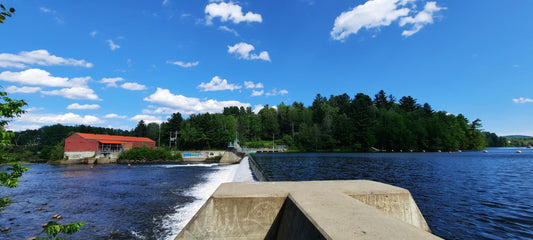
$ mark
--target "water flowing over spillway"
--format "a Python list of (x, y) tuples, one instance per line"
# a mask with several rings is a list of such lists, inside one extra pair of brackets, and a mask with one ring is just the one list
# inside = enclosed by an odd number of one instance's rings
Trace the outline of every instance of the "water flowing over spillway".
[(227, 165), (207, 164), (205, 165), (219, 169), (205, 176), (205, 181), (202, 182), (194, 186), (192, 186), (190, 190), (185, 192), (185, 195), (191, 196), (197, 199), (192, 202), (183, 206), (177, 206), (175, 213), (169, 214), (163, 220), (163, 229), (171, 229), (165, 239), (169, 240), (173, 240), (208, 199), (221, 184), (227, 182), (245, 182), (254, 181), (249, 165), (248, 157), (246, 157), (237, 165)]

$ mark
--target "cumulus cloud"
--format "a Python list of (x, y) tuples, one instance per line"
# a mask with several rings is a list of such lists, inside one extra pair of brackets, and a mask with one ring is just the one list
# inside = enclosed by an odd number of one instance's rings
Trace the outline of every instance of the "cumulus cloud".
[(213, 77), (211, 81), (207, 83), (202, 82), (198, 87), (199, 88), (203, 91), (216, 91), (229, 90), (233, 91), (233, 90), (242, 88), (242, 86), (234, 84), (229, 84), (227, 80), (225, 79), (221, 79), (220, 77), (216, 76), (214, 77)]
[(84, 77), (68, 79), (69, 78), (55, 77), (51, 76), (49, 72), (39, 69), (28, 69), (21, 72), (17, 72), (5, 71), (0, 74), (0, 80), (16, 83), (23, 85), (33, 85), (53, 87), (67, 87), (86, 86), (89, 79), (90, 81), (90, 77)]
[(146, 123), (144, 124), (153, 123), (157, 123), (159, 124), (163, 122), (160, 117), (153, 116), (149, 115), (137, 115), (131, 118), (130, 119), (130, 120), (135, 121), (140, 121), (142, 120)]
[(264, 85), (261, 83), (259, 83), (255, 84), (254, 82), (250, 81), (244, 81), (245, 88), (248, 89), (260, 88), (264, 88)]
[(265, 107), (264, 106), (260, 104), (256, 104), (258, 105), (254, 105), (253, 112), (256, 114), (258, 114), (260, 111), (261, 110)]
[(187, 68), (193, 67), (199, 65), (199, 61), (191, 62), (175, 61), (169, 61), (171, 60), (167, 61), (167, 63), (177, 65), (182, 67)]
[(30, 65), (52, 66), (56, 65), (67, 66), (77, 66), (90, 68), (93, 67), (93, 63), (89, 63), (84, 60), (78, 60), (71, 58), (64, 58), (53, 55), (51, 55), (47, 50), (42, 49), (27, 52), (29, 51), (23, 51), (17, 54), (0, 53), (0, 67), (9, 68), (7, 67), (20, 68), (26, 68)]
[(277, 89), (274, 89), (270, 92), (266, 93), (266, 96), (272, 96), (283, 95), (288, 94), (288, 91), (284, 89), (278, 91)]
[(119, 48), (120, 48), (120, 46), (116, 44), (110, 39), (108, 39), (107, 42), (108, 43), (111, 50), (113, 51)]
[(46, 95), (52, 95), (61, 96), (69, 99), (84, 100), (101, 100), (98, 96), (92, 89), (85, 87), (74, 87), (70, 88), (65, 88), (57, 90), (46, 91), (42, 91), (40, 92)]
[(251, 96), (253, 97), (258, 96), (262, 96), (264, 94), (264, 90), (256, 91), (258, 90), (252, 90), (252, 92)]
[(39, 87), (22, 87), (10, 86), (6, 88), (5, 91), (10, 94), (15, 93), (33, 93), (43, 90)]
[(119, 87), (128, 90), (136, 91), (139, 90), (144, 90), (148, 88), (144, 85), (134, 82), (128, 82), (124, 83), (119, 86), (116, 82), (120, 82), (126, 80), (120, 77), (116, 77), (114, 78), (101, 78), (103, 79), (98, 82), (105, 84), (106, 84), (106, 87)]
[(117, 78), (103, 78), (98, 82), (106, 84), (106, 87), (118, 87), (117, 82), (122, 81), (124, 81), (124, 79), (120, 77), (115, 77)]
[(120, 86), (121, 88), (129, 90), (134, 91), (144, 90), (148, 88), (144, 85), (138, 83), (132, 82), (128, 82), (121, 85)]
[(206, 19), (207, 24), (211, 24), (213, 19), (219, 17), (221, 22), (231, 21), (236, 24), (243, 22), (262, 22), (262, 17), (260, 14), (249, 12), (243, 15), (242, 7), (232, 2), (227, 3), (225, 2), (220, 2), (218, 3), (214, 2), (207, 5), (205, 9)]
[(95, 110), (100, 108), (101, 107), (97, 104), (87, 104), (81, 105), (77, 103), (74, 103), (67, 106), (67, 109), (74, 110)]
[(83, 124), (87, 125), (96, 124), (100, 124), (104, 122), (96, 116), (89, 115), (81, 116), (77, 114), (72, 113), (60, 114), (35, 114), (30, 112), (22, 115), (20, 119), (16, 120), (17, 122), (21, 122), (38, 123), (48, 125), (61, 123), (59, 124)]
[(127, 117), (128, 116), (117, 115), (119, 114), (111, 113), (113, 114), (108, 114), (103, 117), (106, 118), (111, 118), (122, 119), (126, 119)]
[(228, 45), (228, 53), (236, 55), (239, 59), (254, 60), (258, 59), (261, 60), (268, 61), (270, 62), (271, 60), (267, 51), (262, 51), (259, 55), (255, 54), (250, 54), (251, 51), (255, 50), (255, 47), (252, 45), (247, 43), (241, 42), (231, 46)]
[(348, 11), (341, 13), (335, 20), (334, 26), (330, 34), (333, 39), (342, 41), (352, 34), (357, 34), (362, 28), (369, 29), (379, 28), (385, 26), (389, 26), (393, 22), (399, 20), (400, 28), (408, 24), (412, 24), (413, 28), (409, 30), (405, 30), (402, 34), (404, 36), (410, 36), (418, 31), (425, 25), (433, 23), (433, 15), (437, 12), (446, 8), (437, 6), (435, 2), (427, 2), (423, 10), (417, 14), (416, 5), (413, 0), (369, 0), (366, 3), (359, 5)]
[(533, 102), (533, 99), (521, 97), (519, 98), (517, 98), (513, 99), (513, 102), (516, 103), (526, 103)]
[(401, 19), (399, 25), (403, 27), (407, 24), (412, 24), (413, 28), (409, 30), (403, 30), (402, 35), (407, 37), (412, 35), (416, 33), (422, 29), (425, 25), (434, 23), (433, 17), (434, 13), (447, 8), (443, 7), (436, 6), (436, 2), (427, 2), (423, 10), (413, 17), (409, 16), (405, 17)]
[(202, 100), (198, 98), (191, 97), (187, 97), (182, 95), (177, 95), (173, 94), (167, 89), (157, 88), (156, 92), (148, 97), (144, 98), (144, 101), (150, 102), (154, 104), (162, 105), (163, 106), (151, 112), (155, 113), (157, 112), (164, 113), (162, 112), (168, 113), (168, 111), (173, 112), (180, 112), (184, 114), (207, 113), (205, 112), (214, 113), (218, 113), (222, 112), (223, 108), (232, 106), (245, 107), (245, 108), (251, 105), (248, 103), (243, 103), (236, 101), (220, 101), (212, 99), (206, 100)]

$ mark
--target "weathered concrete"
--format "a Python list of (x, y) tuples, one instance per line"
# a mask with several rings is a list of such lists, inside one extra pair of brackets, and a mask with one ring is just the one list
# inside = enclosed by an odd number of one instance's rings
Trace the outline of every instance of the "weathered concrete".
[(224, 154), (224, 151), (185, 151), (187, 152), (182, 152), (183, 161), (186, 162), (202, 162), (206, 160), (206, 158), (211, 157), (219, 156)]
[(243, 158), (239, 156), (233, 152), (229, 151), (225, 151), (220, 161), (221, 164), (234, 164), (239, 163), (242, 159)]
[(440, 239), (429, 233), (429, 229), (416, 204), (407, 190), (389, 185), (371, 181), (359, 180), (347, 181), (278, 182), (230, 183), (222, 184), (175, 239)]

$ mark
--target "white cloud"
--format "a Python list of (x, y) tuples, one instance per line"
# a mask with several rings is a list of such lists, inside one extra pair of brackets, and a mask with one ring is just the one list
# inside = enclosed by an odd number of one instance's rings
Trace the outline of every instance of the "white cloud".
[(67, 87), (86, 86), (89, 79), (90, 81), (90, 77), (84, 77), (68, 79), (68, 78), (55, 77), (51, 76), (49, 72), (39, 69), (29, 69), (21, 72), (15, 72), (5, 71), (0, 74), (0, 80), (16, 83), (23, 85), (33, 85), (53, 87)]
[(229, 84), (227, 80), (225, 79), (221, 79), (220, 77), (216, 76), (212, 78), (212, 79), (209, 83), (205, 83), (203, 82), (197, 87), (203, 90), (201, 91), (216, 91), (229, 90), (233, 91), (233, 90), (242, 88), (242, 86), (234, 84)]
[(267, 93), (266, 92), (266, 96), (272, 96), (283, 95), (288, 94), (288, 91), (284, 89), (278, 91), (277, 89), (273, 89), (271, 92)]
[(183, 114), (206, 113), (206, 112), (213, 113), (221, 113), (224, 107), (237, 106), (249, 107), (251, 105), (248, 103), (243, 103), (236, 101), (219, 101), (212, 99), (207, 100), (203, 101), (198, 98), (191, 97), (187, 97), (182, 95), (175, 95), (171, 93), (168, 89), (157, 88), (156, 92), (148, 97), (144, 98), (144, 101), (150, 102), (156, 104), (162, 105), (162, 107), (151, 112), (164, 112), (168, 113), (170, 109), (172, 114), (172, 112), (179, 112)]
[(247, 43), (241, 42), (242, 43), (238, 43), (233, 46), (228, 46), (228, 53), (233, 54), (234, 54), (240, 59), (253, 60), (257, 59), (261, 60), (268, 61), (270, 62), (271, 60), (267, 51), (262, 51), (259, 55), (255, 54), (250, 54), (251, 51), (255, 50), (255, 47), (252, 45)]
[(108, 114), (103, 117), (106, 118), (113, 118), (122, 119), (126, 119), (127, 117), (128, 116), (117, 115), (119, 114), (111, 113), (113, 114)]
[(260, 104), (256, 104), (258, 105), (254, 105), (253, 112), (256, 114), (258, 114), (260, 111), (261, 110), (265, 107), (264, 106)]
[(99, 32), (95, 30), (91, 32), (90, 31), (90, 35), (94, 38), (98, 33)]
[(167, 63), (176, 65), (186, 68), (188, 68), (196, 66), (199, 64), (199, 61), (191, 62), (176, 61), (172, 61), (168, 60)]
[(28, 51), (23, 51), (17, 54), (1, 53), (0, 56), (0, 67), (26, 68), (28, 64), (29, 65), (54, 66), (52, 65), (74, 66), (78, 66), (90, 68), (93, 67), (93, 63), (89, 63), (84, 60), (78, 60), (71, 58), (64, 58), (51, 55), (47, 50), (41, 49), (40, 50)]
[(100, 108), (101, 107), (97, 104), (87, 104), (81, 105), (77, 103), (74, 103), (67, 106), (67, 109), (76, 110), (95, 110)]
[(144, 85), (138, 83), (132, 82), (128, 82), (121, 85), (120, 86), (121, 88), (129, 90), (134, 91), (144, 90), (148, 88)]
[(427, 2), (423, 10), (414, 16), (409, 16), (409, 14), (416, 13), (416, 5), (413, 0), (369, 0), (363, 4), (359, 5), (348, 11), (341, 13), (336, 19), (331, 33), (331, 37), (336, 40), (345, 40), (350, 34), (357, 34), (361, 28), (369, 29), (378, 28), (384, 26), (388, 26), (395, 21), (400, 20), (400, 28), (407, 24), (413, 24), (412, 30), (405, 30), (401, 35), (409, 36), (419, 31), (424, 25), (433, 23), (433, 14), (445, 8), (436, 6), (436, 2)]
[(258, 96), (262, 96), (264, 94), (264, 90), (256, 91), (258, 90), (252, 90), (252, 92), (251, 96), (253, 97)]
[(43, 90), (39, 87), (22, 87), (10, 86), (6, 88), (5, 91), (10, 94), (15, 93), (33, 93)]
[(149, 115), (137, 115), (131, 118), (130, 119), (130, 120), (135, 121), (140, 121), (142, 120), (146, 123), (144, 124), (153, 123), (158, 123), (158, 124), (163, 122), (160, 117), (153, 116)]
[(219, 3), (211, 3), (207, 5), (205, 9), (206, 17), (207, 24), (211, 24), (213, 18), (220, 17), (221, 22), (231, 21), (236, 24), (243, 22), (262, 22), (262, 17), (260, 14), (249, 12), (243, 14), (241, 6), (237, 5), (232, 2), (227, 3), (225, 2), (221, 2)]
[(407, 37), (412, 35), (416, 33), (422, 29), (424, 25), (430, 24), (434, 23), (433, 18), (434, 13), (447, 8), (443, 7), (436, 6), (436, 2), (427, 2), (425, 6), (423, 11), (419, 12), (415, 17), (408, 16), (401, 19), (399, 25), (403, 27), (404, 25), (408, 24), (412, 24), (413, 28), (410, 30), (403, 30), (402, 35)]
[(115, 77), (117, 78), (102, 78), (102, 80), (98, 82), (106, 84), (106, 87), (121, 87), (121, 88), (134, 91), (139, 90), (144, 90), (148, 88), (144, 85), (138, 83), (132, 82), (128, 82), (124, 83), (119, 86), (117, 83), (117, 82), (124, 81), (124, 79), (120, 77)]
[(513, 99), (513, 102), (518, 103), (524, 103), (533, 102), (533, 99), (521, 97), (519, 98), (517, 98)]
[(47, 91), (42, 91), (40, 92), (46, 95), (55, 95), (64, 97), (69, 99), (86, 100), (101, 100), (94, 92), (92, 89), (85, 87), (74, 87), (70, 88), (65, 88), (57, 90)]
[(248, 89), (260, 88), (264, 88), (264, 85), (261, 83), (259, 83), (255, 84), (254, 82), (250, 81), (244, 81), (245, 88)]
[(122, 81), (124, 81), (124, 79), (120, 77), (115, 77), (117, 78), (102, 78), (102, 80), (98, 82), (106, 84), (107, 87), (118, 87), (117, 82)]
[(113, 51), (119, 48), (120, 48), (120, 46), (116, 44), (110, 39), (108, 39), (107, 42), (108, 43), (111, 50)]
[(38, 123), (48, 125), (60, 123), (61, 124), (83, 124), (87, 125), (94, 124), (100, 124), (104, 122), (96, 116), (89, 115), (81, 116), (77, 114), (72, 113), (60, 114), (34, 114), (30, 112), (22, 115), (20, 119), (14, 120), (17, 122), (21, 122)]
[(218, 29), (222, 31), (224, 31), (232, 33), (236, 36), (239, 36), (238, 32), (234, 29), (230, 28), (226, 26), (220, 26)]
[(162, 5), (165, 6), (169, 3), (169, 0), (163, 0)]

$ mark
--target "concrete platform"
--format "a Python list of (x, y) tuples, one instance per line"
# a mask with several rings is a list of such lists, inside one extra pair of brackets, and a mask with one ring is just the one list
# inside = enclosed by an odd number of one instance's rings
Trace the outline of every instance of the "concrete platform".
[(408, 190), (372, 181), (358, 180), (348, 181), (275, 182), (227, 183), (221, 185), (175, 239), (441, 239), (430, 233), (429, 228)]

